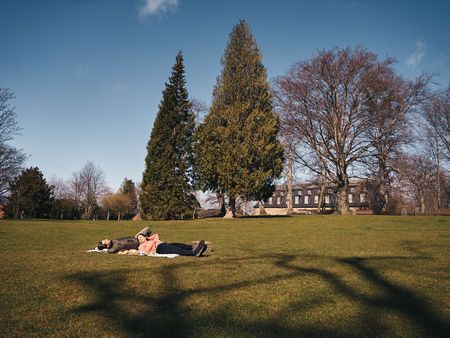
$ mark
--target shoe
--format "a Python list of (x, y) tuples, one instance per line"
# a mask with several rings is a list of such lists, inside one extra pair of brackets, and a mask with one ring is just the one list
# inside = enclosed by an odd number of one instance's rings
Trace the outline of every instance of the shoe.
[(194, 248), (193, 246), (193, 252), (196, 257), (199, 257), (203, 251), (203, 249), (205, 246), (205, 242), (206, 241), (202, 240), (198, 242), (196, 247)]
[(199, 255), (196, 257), (201, 257), (207, 250), (208, 248), (209, 247), (205, 244), (201, 250), (200, 251)]
[(195, 251), (199, 245), (200, 241), (194, 241), (192, 244), (192, 251)]

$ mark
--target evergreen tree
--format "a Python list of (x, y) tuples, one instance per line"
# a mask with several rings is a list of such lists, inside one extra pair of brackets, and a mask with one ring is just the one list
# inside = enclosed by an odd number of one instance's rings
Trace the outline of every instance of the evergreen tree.
[(213, 92), (213, 101), (210, 113), (206, 116), (204, 124), (200, 126), (196, 134), (196, 160), (197, 178), (202, 191), (211, 190), (221, 194), (227, 194), (229, 198), (229, 206), (234, 215), (236, 198), (240, 197), (246, 200), (264, 200), (271, 196), (274, 190), (273, 181), (280, 176), (283, 164), (283, 148), (277, 138), (279, 127), (279, 121), (277, 116), (273, 111), (266, 70), (262, 63), (262, 58), (255, 40), (246, 22), (242, 20), (232, 30), (222, 61), (223, 68)]
[(32, 167), (25, 170), (17, 177), (13, 181), (10, 186), (11, 194), (8, 199), (8, 203), (6, 207), (6, 211), (9, 216), (16, 218), (20, 218), (24, 217), (31, 218), (49, 218), (53, 202), (52, 187), (48, 185), (41, 172), (37, 167)]
[[(123, 182), (119, 191), (120, 194), (126, 195), (129, 199), (132, 212), (134, 214), (137, 212), (138, 208), (138, 203), (137, 194), (136, 190), (135, 183), (130, 179), (125, 178)], [(132, 215), (124, 215), (125, 217), (130, 216), (134, 216)]]
[(197, 202), (192, 192), (193, 176), (193, 159), (192, 142), (195, 123), (195, 118), (190, 108), (187, 90), (185, 84), (183, 59), (181, 50), (176, 57), (169, 83), (166, 83), (162, 98), (147, 147), (148, 152), (145, 160), (146, 166), (143, 176), (140, 199), (143, 215), (155, 219), (174, 219), (182, 216), (186, 211), (191, 210)]

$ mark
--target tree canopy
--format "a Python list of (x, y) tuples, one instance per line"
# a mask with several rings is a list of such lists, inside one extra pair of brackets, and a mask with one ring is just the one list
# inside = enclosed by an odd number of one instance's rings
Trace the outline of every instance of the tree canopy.
[(6, 209), (8, 215), (14, 218), (48, 218), (52, 207), (53, 198), (52, 191), (52, 187), (48, 185), (41, 171), (36, 167), (32, 167), (25, 170), (17, 177), (13, 181), (10, 188), (11, 194), (8, 198), (8, 203)]
[(267, 75), (259, 49), (247, 23), (242, 20), (233, 28), (221, 62), (223, 67), (214, 89), (212, 107), (196, 134), (196, 171), (199, 187), (205, 191), (209, 190), (228, 195), (231, 212), (235, 213), (235, 201), (237, 197), (247, 200), (259, 200), (268, 198), (274, 191), (274, 181), (281, 174), (283, 163), (283, 148), (277, 138), (279, 126), (278, 118), (273, 111)]

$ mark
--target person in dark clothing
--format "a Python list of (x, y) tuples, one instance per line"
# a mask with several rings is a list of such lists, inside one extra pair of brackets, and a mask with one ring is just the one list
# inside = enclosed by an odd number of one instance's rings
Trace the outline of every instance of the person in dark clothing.
[(137, 236), (140, 243), (138, 250), (142, 253), (149, 254), (153, 253), (164, 254), (177, 254), (183, 256), (194, 256), (199, 257), (206, 251), (207, 247), (204, 240), (202, 240), (193, 245), (186, 244), (182, 243), (169, 243), (161, 241), (158, 234), (153, 234), (145, 239), (142, 235)]
[(127, 250), (133, 250), (131, 249), (137, 250), (139, 246), (139, 242), (137, 238), (131, 237), (122, 237), (124, 238), (112, 239), (113, 240), (106, 239), (102, 240), (97, 246), (97, 249), (101, 250), (103, 249), (107, 249), (108, 253), (116, 253), (120, 251)]
[(145, 227), (133, 237), (125, 237), (111, 240), (105, 239), (98, 243), (97, 248), (100, 250), (107, 249), (108, 253), (116, 253), (120, 251), (129, 250), (137, 250), (140, 244), (140, 240), (143, 241), (142, 238), (147, 238), (151, 235), (152, 231), (147, 227)]
[(200, 240), (197, 244), (192, 245), (181, 243), (169, 243), (163, 242), (159, 244), (156, 248), (156, 253), (161, 254), (177, 254), (181, 256), (194, 256), (199, 257), (206, 251), (207, 247), (204, 240)]

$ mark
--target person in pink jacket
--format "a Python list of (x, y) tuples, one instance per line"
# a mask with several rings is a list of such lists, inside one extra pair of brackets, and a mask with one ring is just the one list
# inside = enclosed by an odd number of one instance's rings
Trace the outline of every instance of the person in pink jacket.
[(204, 240), (200, 241), (194, 245), (192, 245), (181, 243), (168, 243), (161, 241), (158, 234), (152, 234), (148, 236), (144, 236), (143, 234), (138, 234), (137, 238), (140, 244), (138, 248), (139, 251), (147, 254), (151, 253), (166, 254), (177, 254), (183, 256), (194, 256), (199, 257), (206, 251), (207, 247)]

